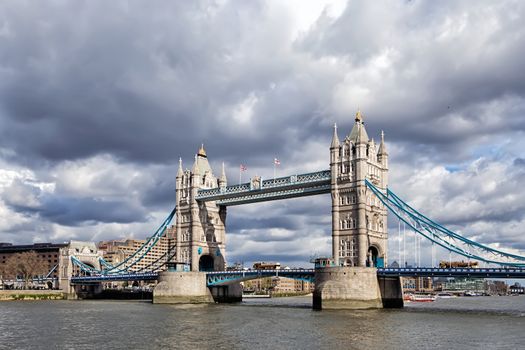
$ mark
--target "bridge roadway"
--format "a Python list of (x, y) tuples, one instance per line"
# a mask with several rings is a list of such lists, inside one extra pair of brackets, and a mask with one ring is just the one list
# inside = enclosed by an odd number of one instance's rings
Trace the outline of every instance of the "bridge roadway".
[[(377, 268), (378, 276), (424, 277), (459, 277), (482, 278), (500, 278), (525, 279), (525, 269), (513, 268), (432, 268), (418, 267), (420, 268)], [(283, 277), (308, 281), (313, 282), (315, 269), (282, 269), (278, 270), (243, 270), (207, 272), (207, 285), (210, 286), (222, 285), (254, 279), (266, 277)], [(134, 281), (138, 280), (151, 281), (158, 279), (158, 273), (140, 273), (136, 274), (125, 274), (82, 276), (76, 276), (71, 278), (71, 284), (76, 285), (82, 285), (114, 281)]]

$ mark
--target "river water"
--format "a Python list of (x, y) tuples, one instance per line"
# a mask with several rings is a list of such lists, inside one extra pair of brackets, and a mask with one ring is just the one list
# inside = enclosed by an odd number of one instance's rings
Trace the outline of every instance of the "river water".
[(484, 297), (440, 299), (432, 303), (412, 303), (400, 310), (311, 311), (311, 297), (264, 299), (249, 299), (240, 304), (230, 305), (191, 305), (187, 306), (157, 305), (142, 301), (42, 301), (0, 302), (0, 349), (415, 349), (525, 349), (525, 296), (511, 297)]

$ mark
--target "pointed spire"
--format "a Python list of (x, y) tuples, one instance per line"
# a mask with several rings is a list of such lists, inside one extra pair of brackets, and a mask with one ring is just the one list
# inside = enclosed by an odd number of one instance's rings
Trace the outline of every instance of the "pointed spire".
[(357, 143), (368, 143), (369, 140), (364, 124), (357, 122), (355, 126), (353, 127), (357, 127), (356, 142)]
[(381, 142), (379, 148), (378, 155), (388, 155), (386, 147), (384, 140), (384, 131), (381, 131)]
[(331, 148), (339, 147), (340, 144), (339, 139), (337, 133), (337, 125), (338, 124), (334, 123), (334, 129), (333, 136), (331, 144)]
[(195, 159), (192, 169), (192, 173), (195, 174), (200, 174), (198, 163), (198, 157), (199, 156), (195, 155)]
[(349, 139), (355, 143), (363, 142), (366, 143), (370, 140), (369, 139), (364, 125), (362, 113), (359, 109), (356, 114), (355, 121), (354, 125), (351, 132), (349, 136)]
[(198, 156), (207, 157), (206, 152), (204, 148), (204, 146), (202, 143), (201, 146), (198, 152)]
[(177, 177), (179, 177), (183, 175), (182, 160), (183, 159), (179, 158), (179, 165), (177, 175)]
[(359, 108), (358, 109), (358, 110), (356, 114), (355, 121), (357, 122), (361, 122), (362, 124), (363, 120), (363, 117), (361, 112)]
[(225, 166), (223, 161), (222, 166), (222, 171), (221, 175), (219, 179), (219, 187), (226, 187), (227, 181), (227, 180), (225, 172)]
[(225, 165), (223, 161), (222, 163), (222, 167), (221, 180), (224, 180), (222, 179), (226, 180), (225, 167)]

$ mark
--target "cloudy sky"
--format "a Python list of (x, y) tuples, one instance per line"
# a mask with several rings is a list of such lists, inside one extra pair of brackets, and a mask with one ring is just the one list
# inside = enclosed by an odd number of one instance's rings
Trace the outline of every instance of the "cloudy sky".
[[(337, 121), (341, 138), (350, 131), (357, 108), (363, 111), (369, 135), (378, 139), (384, 129), (390, 155), (390, 188), (422, 212), (473, 239), (508, 249), (525, 249), (525, 5), (523, 1), (261, 1), (41, 1), (12, 0), (0, 3), (0, 242), (22, 243), (114, 239), (129, 237), (144, 238), (155, 230), (174, 205), (175, 175), (179, 156), (189, 169), (199, 145), (204, 142), (210, 160), (217, 173), (224, 160), (230, 185), (239, 181), (238, 164), (247, 164), (245, 176), (273, 176), (273, 157), (281, 159), (278, 175), (328, 169), (328, 155), (333, 123)], [(330, 215), (328, 195), (228, 208), (228, 261), (278, 260), (293, 265), (305, 265), (311, 255), (330, 253)], [(392, 239), (397, 235), (397, 221), (390, 220)], [(397, 259), (396, 249), (391, 249), (391, 260)]]

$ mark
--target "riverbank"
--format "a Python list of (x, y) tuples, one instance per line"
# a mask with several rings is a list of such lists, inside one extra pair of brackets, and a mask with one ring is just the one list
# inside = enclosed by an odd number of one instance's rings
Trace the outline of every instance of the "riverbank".
[(57, 290), (0, 290), (0, 301), (5, 301), (36, 300), (63, 300), (67, 299), (66, 294), (61, 291)]

